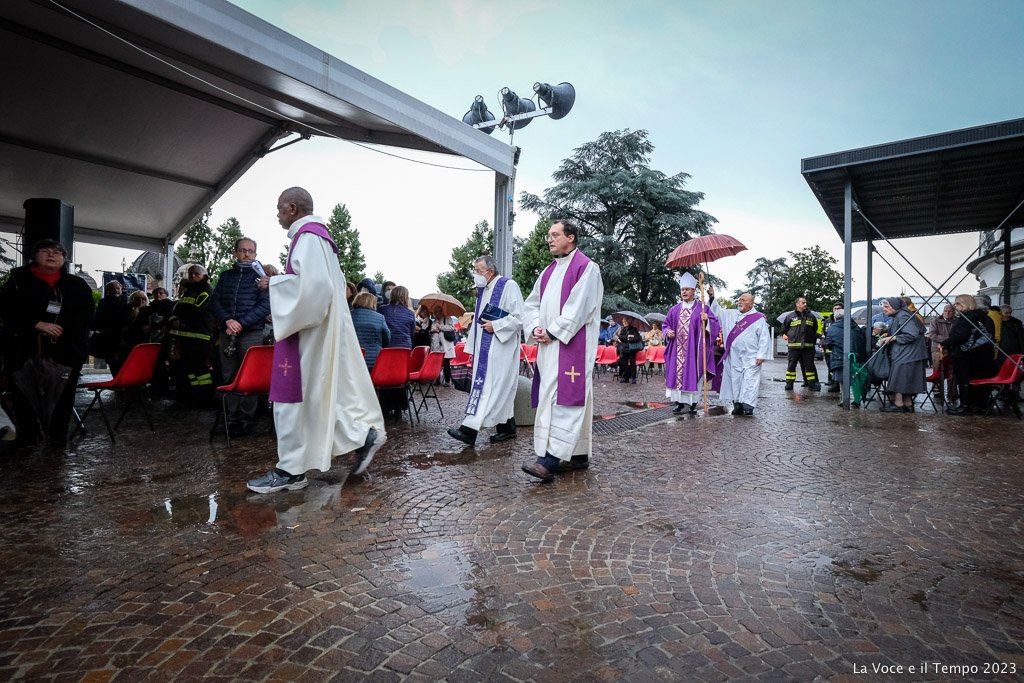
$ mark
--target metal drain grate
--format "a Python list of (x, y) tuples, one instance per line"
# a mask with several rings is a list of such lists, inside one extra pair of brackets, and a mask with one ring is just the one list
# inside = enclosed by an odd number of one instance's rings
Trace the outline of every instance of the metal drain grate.
[(635, 429), (673, 417), (672, 412), (674, 405), (664, 407), (644, 410), (608, 419), (595, 421), (593, 425), (593, 433), (597, 435), (611, 435), (626, 431)]

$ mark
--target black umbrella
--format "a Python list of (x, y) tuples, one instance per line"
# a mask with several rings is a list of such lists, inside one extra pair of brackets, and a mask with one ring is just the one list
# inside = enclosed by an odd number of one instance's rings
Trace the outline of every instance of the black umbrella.
[(620, 311), (613, 314), (613, 317), (618, 318), (628, 318), (640, 331), (647, 331), (651, 329), (651, 325), (645, 318), (643, 314), (631, 311)]
[(28, 360), (20, 369), (13, 373), (12, 378), (15, 384), (23, 393), (36, 415), (44, 434), (48, 434), (53, 411), (72, 373), (72, 368), (58, 363), (50, 359), (37, 356)]

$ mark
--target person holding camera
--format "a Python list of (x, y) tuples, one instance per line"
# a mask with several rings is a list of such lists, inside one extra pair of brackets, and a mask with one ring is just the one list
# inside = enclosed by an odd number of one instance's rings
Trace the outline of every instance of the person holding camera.
[(636, 383), (637, 370), (636, 365), (636, 357), (639, 351), (644, 348), (644, 343), (639, 329), (635, 326), (630, 318), (622, 317), (621, 327), (618, 333), (617, 351), (619, 358), (620, 368), (619, 372), (620, 376), (619, 383)]

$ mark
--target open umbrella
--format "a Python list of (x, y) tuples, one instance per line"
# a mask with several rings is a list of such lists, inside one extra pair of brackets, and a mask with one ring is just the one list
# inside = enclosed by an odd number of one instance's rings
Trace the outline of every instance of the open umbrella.
[(462, 303), (452, 296), (440, 292), (424, 295), (420, 300), (420, 305), (425, 305), (433, 312), (434, 305), (441, 305), (443, 316), (460, 316), (465, 313), (465, 309)]
[(613, 314), (614, 317), (619, 318), (627, 318), (641, 331), (647, 331), (651, 329), (651, 325), (642, 314), (631, 311), (620, 311)]
[(658, 313), (649, 313), (645, 316), (648, 321), (653, 322), (657, 322), (662, 323), (666, 320), (666, 315)]
[[(700, 236), (686, 241), (673, 250), (666, 262), (666, 268), (683, 268), (700, 264), (705, 264), (746, 250), (745, 245), (729, 235), (721, 234), (713, 234)], [(707, 388), (707, 381), (704, 385), (704, 411), (706, 416), (713, 413), (708, 407)], [(699, 279), (700, 299), (704, 303), (704, 276), (701, 272)], [(724, 409), (717, 405), (714, 414), (719, 415), (724, 413)], [(706, 360), (706, 355), (702, 351), (700, 356)], [(705, 377), (708, 369), (704, 367)], [(703, 341), (703, 335), (699, 338)]]
[(738, 253), (747, 249), (742, 243), (730, 236), (722, 234), (711, 234), (697, 237), (686, 241), (673, 250), (666, 262), (666, 268), (682, 268), (710, 262)]

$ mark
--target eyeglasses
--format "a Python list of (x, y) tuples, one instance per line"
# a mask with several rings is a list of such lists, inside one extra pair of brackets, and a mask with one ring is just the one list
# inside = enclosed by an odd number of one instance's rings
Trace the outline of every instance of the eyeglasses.
[(256, 251), (255, 249), (249, 248), (238, 248), (237, 250), (236, 248), (236, 253), (255, 253)]
[(37, 253), (50, 254), (56, 254), (65, 255), (65, 251), (60, 248), (50, 247), (47, 248), (42, 248), (36, 251)]

